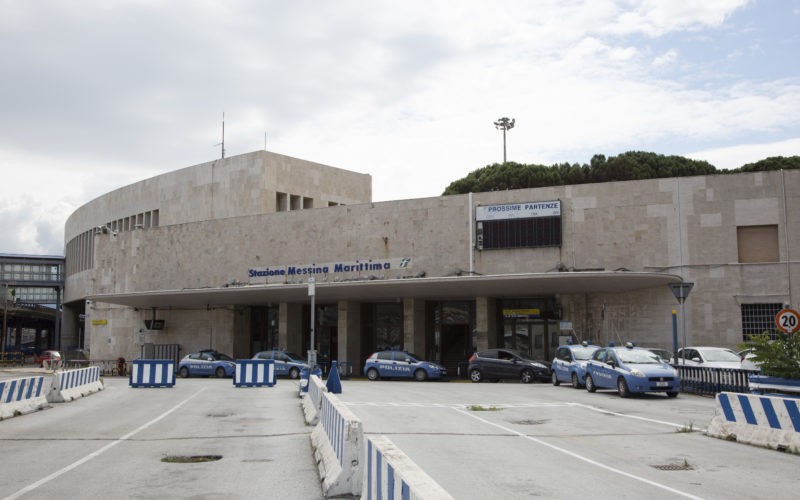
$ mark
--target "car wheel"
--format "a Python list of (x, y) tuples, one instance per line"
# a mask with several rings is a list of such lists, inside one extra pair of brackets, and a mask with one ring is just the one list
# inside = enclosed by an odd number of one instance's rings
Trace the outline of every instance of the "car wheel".
[(421, 382), (426, 380), (427, 378), (427, 373), (422, 369), (418, 369), (414, 372), (414, 376), (415, 380)]
[(223, 367), (219, 367), (215, 370), (215, 374), (217, 378), (224, 378), (226, 375), (225, 369)]
[(472, 382), (477, 383), (481, 382), (483, 378), (482, 372), (478, 369), (474, 369), (469, 372), (469, 377)]
[(581, 385), (578, 378), (577, 373), (573, 372), (571, 376), (572, 386), (572, 387), (576, 389), (580, 388)]
[(184, 378), (188, 378), (190, 374), (189, 373), (189, 369), (186, 367), (181, 367), (179, 371), (179, 373), (180, 377)]
[(372, 381), (378, 380), (379, 376), (377, 369), (373, 368), (371, 368), (367, 370), (367, 378)]
[(552, 385), (557, 386), (561, 385), (560, 384), (560, 382), (558, 379), (555, 370), (551, 375), (551, 377)]
[(521, 372), (521, 376), (520, 378), (522, 382), (526, 384), (531, 383), (533, 382), (534, 376), (532, 371), (526, 369)]
[(299, 376), (299, 369), (295, 368), (291, 368), (289, 372), (289, 378), (292, 379), (297, 379)]
[(628, 385), (626, 381), (623, 377), (619, 377), (617, 383), (618, 392), (621, 397), (626, 398), (630, 397), (631, 394)]
[(591, 376), (591, 375), (587, 374), (585, 379), (585, 383), (586, 389), (589, 392), (594, 393), (597, 389), (595, 385)]
[(675, 398), (678, 396), (678, 392), (676, 391), (670, 391), (666, 393), (669, 398)]

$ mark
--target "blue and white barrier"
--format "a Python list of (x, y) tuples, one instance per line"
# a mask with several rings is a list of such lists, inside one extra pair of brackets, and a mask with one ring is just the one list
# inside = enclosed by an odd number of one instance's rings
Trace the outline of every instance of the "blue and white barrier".
[(236, 361), (236, 366), (233, 379), (233, 385), (236, 387), (264, 387), (262, 386), (273, 387), (276, 383), (276, 376), (274, 364), (274, 360), (254, 359), (241, 359)]
[(365, 461), (362, 498), (368, 500), (378, 499), (439, 500), (452, 499), (453, 497), (423, 471), (385, 436), (368, 436), (366, 440)]
[(717, 409), (706, 434), (719, 438), (793, 452), (800, 453), (800, 399), (733, 393), (719, 393), (717, 397)]
[(73, 400), (90, 394), (102, 390), (104, 386), (100, 378), (100, 370), (98, 366), (90, 366), (90, 367), (68, 370), (54, 372), (51, 387), (46, 399), (50, 402), (64, 402)]
[(311, 435), (312, 445), (322, 484), (323, 493), (326, 497), (350, 495), (356, 496), (361, 493), (362, 472), (360, 468), (363, 436), (362, 422), (333, 395), (326, 392), (322, 394), (320, 420)]
[(44, 386), (44, 376), (37, 376), (35, 377), (20, 378), (0, 381), (0, 419), (3, 419), (38, 410), (47, 404), (47, 390)]
[(131, 366), (129, 378), (129, 385), (134, 388), (143, 387), (173, 387), (175, 384), (175, 372), (173, 360), (133, 360)]
[(307, 425), (316, 425), (319, 421), (319, 414), (321, 410), (322, 396), (327, 390), (326, 386), (319, 376), (312, 374), (309, 380), (307, 393), (302, 402), (303, 410)]

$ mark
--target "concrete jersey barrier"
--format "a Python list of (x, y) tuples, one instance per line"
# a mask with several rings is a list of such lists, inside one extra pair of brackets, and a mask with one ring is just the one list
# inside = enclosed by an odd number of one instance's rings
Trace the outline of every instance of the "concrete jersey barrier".
[(0, 381), (0, 419), (6, 419), (21, 414), (38, 410), (47, 404), (47, 391), (45, 387), (43, 376), (37, 376)]
[(717, 397), (717, 406), (716, 413), (707, 430), (707, 434), (719, 438), (750, 444), (769, 447), (774, 449), (800, 453), (800, 399), (747, 394), (720, 393)]
[(311, 375), (309, 380), (307, 394), (303, 397), (302, 404), (306, 423), (310, 425), (317, 425), (319, 421), (319, 414), (321, 410), (322, 396), (327, 390), (325, 384), (318, 375)]
[(274, 364), (274, 360), (255, 359), (240, 359), (236, 361), (236, 367), (234, 372), (233, 383), (234, 387), (273, 387), (276, 383), (276, 374)]
[(331, 393), (322, 393), (320, 419), (311, 436), (315, 459), (319, 470), (323, 493), (327, 497), (349, 495), (358, 496), (361, 492), (361, 482), (362, 476), (360, 455), (362, 448), (363, 435), (362, 422)]
[(371, 436), (366, 438), (366, 444), (362, 499), (370, 500), (377, 499), (442, 500), (452, 500), (453, 497), (421, 469), (385, 436)]
[(102, 390), (104, 386), (100, 378), (100, 371), (98, 366), (91, 366), (90, 367), (54, 372), (50, 391), (47, 396), (48, 402), (64, 402), (73, 400), (90, 394)]
[(173, 360), (132, 360), (129, 378), (129, 385), (134, 388), (143, 387), (149, 388), (156, 387), (174, 387), (175, 383), (175, 368)]

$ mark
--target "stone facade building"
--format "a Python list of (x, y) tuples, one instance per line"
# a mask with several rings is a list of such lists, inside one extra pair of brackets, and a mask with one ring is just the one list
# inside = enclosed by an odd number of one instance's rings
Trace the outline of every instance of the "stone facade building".
[[(443, 363), (455, 373), (475, 350), (506, 345), (548, 360), (560, 342), (589, 339), (597, 343), (633, 341), (640, 345), (673, 349), (673, 344), (735, 346), (749, 333), (764, 331), (780, 308), (796, 303), (800, 287), (800, 171), (775, 171), (536, 188), (372, 203), (370, 176), (262, 151), (177, 170), (118, 189), (81, 206), (67, 221), (64, 335), (79, 339), (95, 359), (137, 358), (147, 345), (179, 345), (183, 354), (210, 347), (243, 359), (270, 347), (306, 354), (313, 334), (321, 365), (337, 359), (359, 373), (365, 357), (378, 348), (401, 348)], [(682, 308), (671, 286), (694, 283)]]

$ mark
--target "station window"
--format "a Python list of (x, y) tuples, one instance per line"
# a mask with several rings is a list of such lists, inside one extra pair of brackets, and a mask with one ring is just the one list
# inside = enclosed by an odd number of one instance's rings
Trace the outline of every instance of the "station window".
[(743, 226), (737, 227), (737, 240), (738, 258), (740, 263), (779, 262), (778, 225), (761, 225), (759, 226)]
[(762, 303), (758, 304), (742, 304), (741, 309), (743, 340), (747, 341), (751, 335), (757, 335), (767, 332), (773, 339), (777, 338), (777, 334), (775, 322), (775, 318), (777, 314), (784, 306), (780, 303)]
[(562, 229), (560, 216), (546, 217), (519, 219), (493, 220), (479, 221), (477, 225), (478, 249), (503, 249), (560, 246), (562, 242)]

